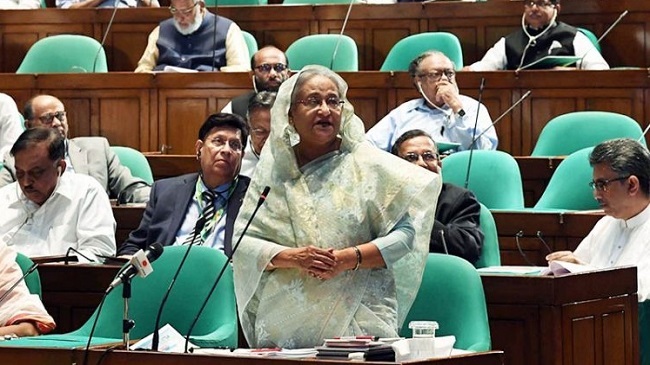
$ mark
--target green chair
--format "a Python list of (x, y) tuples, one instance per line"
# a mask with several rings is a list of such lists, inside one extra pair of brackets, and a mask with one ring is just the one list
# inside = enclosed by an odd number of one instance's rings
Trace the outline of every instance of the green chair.
[(336, 34), (318, 34), (316, 35), (309, 35), (298, 39), (291, 44), (285, 52), (291, 69), (298, 70), (305, 66), (315, 64), (327, 67), (334, 71), (358, 71), (358, 51), (357, 46), (354, 40), (348, 36)]
[(108, 71), (105, 52), (100, 43), (94, 39), (83, 35), (64, 34), (46, 37), (39, 40), (32, 45), (16, 72), (17, 74), (38, 73), (67, 73), (106, 72)]
[(379, 71), (407, 71), (411, 61), (424, 52), (434, 50), (442, 52), (454, 63), (456, 70), (460, 70), (463, 66), (463, 59), (462, 48), (459, 40), (454, 34), (446, 32), (425, 32), (427, 33), (414, 34), (400, 40), (392, 47), (382, 65)]
[(435, 336), (453, 335), (457, 338), (454, 348), (473, 351), (488, 351), (491, 347), (491, 339), (484, 292), (481, 279), (475, 268), (464, 259), (450, 255), (430, 253), (428, 257), (421, 285), (415, 300), (400, 332), (400, 336), (411, 337), (411, 331), (408, 327), (409, 322), (426, 320), (437, 321), (439, 326)]
[(151, 168), (145, 156), (139, 151), (129, 147), (117, 146), (110, 146), (111, 150), (117, 155), (120, 161), (124, 166), (128, 167), (132, 175), (142, 179), (149, 184), (153, 184), (153, 176)]
[[(222, 266), (227, 263), (227, 257), (220, 251), (209, 247), (195, 246), (190, 253), (171, 293), (161, 318), (161, 326), (168, 323), (183, 335), (187, 332), (215, 279)], [(132, 281), (132, 296), (129, 302), (129, 317), (137, 323), (130, 333), (131, 339), (139, 339), (152, 333), (155, 322), (156, 313), (165, 292), (188, 246), (171, 246), (165, 248), (162, 255), (152, 265), (154, 271), (145, 278), (136, 276)], [(232, 273), (229, 265), (193, 331), (191, 342), (202, 347), (236, 347), (238, 338), (237, 319)], [(122, 336), (123, 303), (121, 287), (117, 287), (106, 297), (93, 338), (92, 345), (97, 345), (121, 342)], [(0, 346), (64, 348), (82, 347), (86, 345), (95, 318), (98, 314), (96, 310), (89, 320), (80, 328), (70, 333), (21, 338), (14, 341), (0, 341)]]
[(501, 266), (499, 243), (498, 240), (498, 233), (495, 221), (489, 209), (483, 204), (479, 203), (481, 207), (480, 216), (480, 225), (481, 229), (484, 234), (483, 246), (478, 260), (474, 265), (476, 268), (480, 268), (492, 266)]
[[(32, 272), (32, 273), (25, 277), (24, 281), (28, 289), (31, 294), (37, 294), (40, 298), (42, 295), (42, 291), (40, 277), (37, 269)], [(29, 257), (24, 255), (20, 253), (17, 253), (16, 260), (17, 263), (20, 267), (23, 273), (24, 274), (34, 263)]]
[(246, 42), (249, 53), (251, 57), (258, 51), (258, 46), (257, 41), (254, 36), (250, 33), (242, 30), (242, 35), (243, 35)]
[(595, 34), (589, 30), (585, 28), (578, 28), (578, 30), (586, 36), (591, 42), (596, 50), (600, 53), (601, 53), (601, 47)]
[[(622, 114), (602, 111), (581, 111), (560, 115), (554, 118), (545, 125), (540, 134), (531, 155), (538, 157), (559, 156), (568, 155), (580, 149), (593, 146), (610, 139), (627, 137), (634, 139), (639, 139), (643, 133), (640, 126), (634, 119)], [(641, 143), (645, 145), (645, 139), (641, 139)]]
[(589, 155), (594, 147), (589, 147), (575, 152), (571, 154), (560, 163), (554, 172), (548, 184), (539, 200), (532, 209), (541, 211), (566, 210), (590, 210), (599, 209), (598, 202), (594, 199), (592, 190), (588, 185), (593, 176), (593, 170), (589, 163)]
[(205, 0), (206, 7), (213, 7), (217, 5), (220, 6), (236, 6), (259, 5), (267, 5), (269, 0)]
[[(490, 209), (520, 209), (524, 208), (523, 186), (519, 167), (515, 159), (505, 152), (493, 150), (473, 150), (468, 189), (472, 191), (480, 202)], [(444, 159), (442, 165), (442, 177), (444, 182), (463, 187), (466, 179), (469, 161), (470, 151), (461, 151), (452, 154)]]

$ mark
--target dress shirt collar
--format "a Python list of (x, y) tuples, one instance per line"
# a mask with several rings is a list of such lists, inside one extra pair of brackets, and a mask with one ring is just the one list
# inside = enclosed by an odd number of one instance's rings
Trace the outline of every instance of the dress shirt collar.
[(638, 227), (650, 220), (650, 204), (648, 204), (645, 209), (635, 216), (626, 220), (620, 219), (621, 227), (624, 228), (633, 229)]

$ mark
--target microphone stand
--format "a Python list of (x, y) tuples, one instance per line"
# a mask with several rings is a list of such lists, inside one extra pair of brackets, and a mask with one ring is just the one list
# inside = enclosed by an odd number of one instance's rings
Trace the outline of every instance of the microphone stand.
[(130, 330), (135, 326), (135, 321), (129, 318), (129, 300), (131, 297), (131, 278), (127, 278), (123, 281), (122, 288), (122, 295), (124, 303), (123, 314), (122, 328), (123, 334), (123, 344), (126, 351), (130, 351), (130, 347), (129, 334)]

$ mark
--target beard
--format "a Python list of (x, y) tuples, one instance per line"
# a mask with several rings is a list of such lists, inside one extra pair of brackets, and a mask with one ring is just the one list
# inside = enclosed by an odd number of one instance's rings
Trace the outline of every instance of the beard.
[(187, 27), (184, 28), (183, 29), (175, 18), (173, 22), (175, 27), (177, 31), (183, 35), (188, 35), (193, 33), (201, 26), (203, 18), (202, 14), (201, 10), (197, 11), (195, 16), (193, 20)]

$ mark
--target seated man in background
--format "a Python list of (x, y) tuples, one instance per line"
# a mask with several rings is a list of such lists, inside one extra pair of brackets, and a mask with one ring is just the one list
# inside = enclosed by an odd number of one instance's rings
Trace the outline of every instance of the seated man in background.
[[(454, 65), (451, 60), (442, 53), (435, 51), (430, 51), (422, 54), (412, 61), (408, 68), (414, 86), (423, 97), (408, 101), (394, 109), (367, 132), (367, 139), (376, 146), (389, 152), (399, 136), (409, 130), (420, 129), (428, 133), (438, 142), (447, 142), (460, 143), (459, 150), (469, 150), (473, 138), (479, 137), (474, 143), (473, 149), (497, 149), (498, 139), (488, 111), (484, 106), (474, 99), (460, 94), (455, 77)], [(478, 112), (478, 121), (476, 131), (474, 129)]]
[(247, 118), (250, 130), (249, 143), (248, 141), (242, 161), (241, 174), (246, 176), (251, 177), (259, 160), (259, 156), (264, 145), (270, 133), (271, 113), (271, 109), (275, 100), (277, 93), (275, 92), (262, 91), (254, 95), (250, 101), (248, 107)]
[[(461, 257), (473, 264), (478, 260), (482, 249), (484, 235), (480, 228), (480, 206), (478, 201), (471, 191), (448, 183), (443, 183), (436, 208), (435, 219), (429, 246), (429, 252), (436, 253), (446, 253)], [(441, 173), (442, 160), (440, 160), (437, 147), (431, 136), (421, 130), (411, 130), (400, 136), (392, 147), (392, 153), (410, 162), (425, 168), (437, 174)]]
[(284, 52), (273, 46), (265, 46), (254, 54), (251, 59), (251, 67), (253, 74), (253, 84), (254, 90), (236, 97), (229, 102), (221, 111), (223, 113), (233, 113), (239, 115), (244, 118), (247, 118), (247, 114), (250, 101), (256, 93), (266, 91), (277, 92), (280, 86), (289, 76), (289, 72), (288, 61)]
[(61, 134), (52, 128), (31, 128), (22, 133), (12, 148), (11, 153), (15, 160), (15, 170), (18, 181), (0, 188), (0, 211), (2, 215), (0, 222), (0, 236), (5, 244), (12, 246), (19, 252), (31, 257), (57, 255), (67, 255), (70, 248), (76, 250), (83, 259), (97, 261), (98, 255), (113, 256), (116, 248), (114, 234), (116, 225), (108, 197), (97, 181), (86, 175), (65, 172), (66, 164), (64, 157), (65, 140)]
[[(16, 252), (7, 246), (4, 242), (0, 242), (0, 298), (4, 298), (0, 303), (0, 336), (14, 335), (19, 337), (26, 336), (32, 336), (46, 333), (52, 331), (55, 327), (54, 321), (45, 309), (38, 296), (34, 294), (30, 294), (25, 282), (21, 278), (23, 274), (19, 266), (16, 262)], [(14, 289), (9, 289), (16, 283), (18, 283)]]
[[(29, 100), (25, 105), (24, 114), (27, 128), (42, 127), (49, 127), (59, 132), (65, 139), (66, 146), (65, 151), (66, 171), (89, 175), (97, 180), (110, 197), (124, 201), (147, 202), (151, 188), (144, 180), (133, 177), (129, 169), (121, 164), (119, 159), (111, 149), (107, 140), (102, 137), (80, 137), (68, 139), (69, 127), (65, 109), (63, 103), (54, 96), (46, 95), (38, 95)], [(4, 169), (0, 171), (0, 188), (16, 180), (16, 174), (12, 156), (4, 155)]]
[(593, 167), (593, 180), (590, 184), (594, 190), (594, 196), (606, 215), (598, 221), (592, 230), (574, 251), (559, 251), (550, 254), (545, 258), (549, 261), (557, 260), (589, 265), (596, 268), (604, 268), (628, 265), (636, 265), (638, 272), (638, 301), (650, 300), (650, 227), (650, 154), (644, 146), (632, 139), (614, 139), (601, 143), (594, 148), (588, 160)]
[(204, 0), (171, 0), (170, 10), (173, 18), (162, 21), (149, 35), (147, 47), (139, 62), (135, 72), (164, 71), (166, 66), (170, 66), (201, 71), (248, 71), (249, 58), (247, 45), (238, 25), (231, 20), (220, 16), (216, 16), (206, 10)]
[(472, 71), (517, 70), (524, 68), (537, 69), (572, 65), (563, 64), (545, 63), (533, 64), (537, 61), (547, 56), (575, 56), (580, 57), (575, 66), (579, 69), (600, 70), (609, 69), (609, 66), (590, 40), (577, 28), (556, 20), (561, 7), (560, 0), (525, 0), (522, 21), (522, 28), (500, 39), (492, 48), (488, 50), (483, 59), (462, 69)]
[(14, 101), (9, 95), (0, 92), (0, 158), (6, 154), (9, 150), (23, 130), (21, 123), (22, 119)]
[(65, 9), (96, 8), (111, 8), (115, 7), (122, 8), (145, 7), (160, 7), (158, 0), (56, 0), (56, 7)]
[[(242, 157), (248, 137), (248, 128), (244, 119), (234, 114), (219, 113), (209, 116), (200, 128), (195, 146), (196, 155), (201, 167), (200, 172), (156, 181), (139, 227), (131, 233), (125, 243), (118, 249), (118, 255), (131, 255), (155, 242), (164, 246), (194, 244), (204, 245), (223, 250), (229, 257), (232, 252), (233, 225), (245, 193), (250, 181), (248, 177), (239, 175)], [(202, 226), (199, 221), (205, 222)]]

